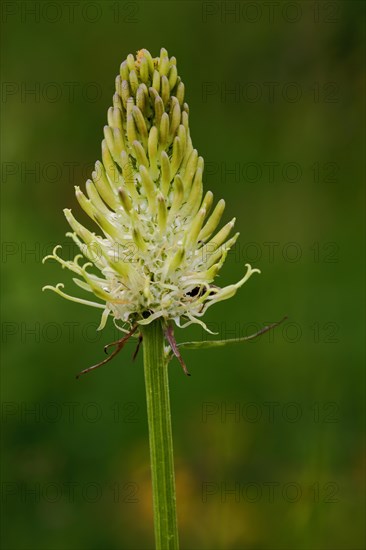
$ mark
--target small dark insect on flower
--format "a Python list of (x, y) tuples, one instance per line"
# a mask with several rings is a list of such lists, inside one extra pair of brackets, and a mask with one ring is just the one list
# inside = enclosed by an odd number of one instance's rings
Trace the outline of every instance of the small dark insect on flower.
[[(205, 292), (205, 288), (201, 286), (198, 286), (194, 288), (186, 293), (187, 296), (194, 297), (201, 297)], [(210, 288), (215, 289), (217, 289), (220, 288), (214, 285), (210, 285)], [(207, 295), (211, 295), (215, 294), (215, 291), (213, 290)]]

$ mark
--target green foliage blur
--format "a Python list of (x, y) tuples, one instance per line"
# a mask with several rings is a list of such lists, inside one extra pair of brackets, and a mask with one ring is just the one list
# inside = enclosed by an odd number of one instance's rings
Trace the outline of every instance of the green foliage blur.
[[(83, 186), (100, 154), (102, 132), (120, 64), (127, 54), (146, 47), (155, 57), (162, 46), (178, 59), (178, 70), (185, 84), (193, 143), (206, 162), (204, 186), (226, 202), (225, 222), (235, 215), (241, 236), (220, 277), (224, 285), (241, 278), (246, 261), (261, 269), (231, 300), (210, 309), (205, 321), (224, 339), (245, 335), (287, 315), (286, 323), (255, 341), (216, 350), (185, 351), (184, 356), (192, 376), (186, 379), (177, 361), (170, 363), (170, 379), (175, 451), (178, 512), (182, 549), (294, 550), (357, 549), (364, 548), (363, 373), (364, 314), (362, 305), (364, 200), (362, 187), (364, 147), (364, 2), (305, 2), (75, 1), (2, 2), (2, 241), (2, 300), (3, 548), (7, 550), (89, 550), (152, 549), (154, 543), (142, 357), (132, 363), (132, 343), (112, 363), (77, 381), (74, 375), (103, 358), (103, 346), (118, 337), (111, 321), (102, 333), (96, 332), (100, 312), (40, 291), (43, 285), (64, 282), (66, 292), (74, 290), (70, 275), (51, 262), (43, 266), (40, 259), (60, 242), (66, 257), (73, 254), (62, 209), (68, 206), (79, 216), (73, 185)], [(199, 327), (176, 331), (178, 341), (206, 338)]]

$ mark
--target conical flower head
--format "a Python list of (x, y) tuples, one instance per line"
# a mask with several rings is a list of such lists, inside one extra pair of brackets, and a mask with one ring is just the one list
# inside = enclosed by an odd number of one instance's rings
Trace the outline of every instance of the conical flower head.
[[(179, 326), (197, 323), (206, 326), (200, 319), (211, 305), (231, 297), (257, 269), (252, 269), (247, 263), (247, 273), (238, 283), (222, 288), (212, 285), (239, 233), (230, 236), (235, 219), (218, 229), (225, 205), (222, 199), (213, 208), (213, 194), (209, 191), (204, 195), (202, 181), (204, 162), (192, 144), (189, 128), (189, 108), (184, 101), (185, 89), (177, 71), (176, 59), (162, 49), (159, 57), (153, 58), (144, 48), (134, 57), (131, 53), (121, 65), (112, 106), (108, 111), (108, 125), (104, 127), (104, 139), (102, 143), (102, 161), (97, 162), (91, 177), (86, 183), (86, 194), (76, 186), (76, 197), (81, 207), (92, 220), (94, 229), (90, 231), (78, 222), (68, 208), (64, 212), (72, 231), (68, 234), (82, 251), (73, 261), (65, 261), (57, 253), (58, 246), (50, 257), (77, 275), (74, 281), (81, 289), (94, 295), (98, 301), (74, 297), (64, 293), (62, 284), (46, 287), (71, 300), (103, 309), (101, 329), (110, 315), (128, 325), (147, 324), (158, 318), (174, 322)], [(82, 265), (82, 258), (88, 260)]]

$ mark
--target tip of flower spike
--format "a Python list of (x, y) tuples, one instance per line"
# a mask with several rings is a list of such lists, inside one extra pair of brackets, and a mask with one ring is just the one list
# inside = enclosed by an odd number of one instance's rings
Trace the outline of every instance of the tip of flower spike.
[(136, 60), (137, 62), (141, 62), (142, 58), (146, 58), (149, 62), (149, 59), (152, 59), (152, 57), (150, 53), (147, 49), (143, 48), (139, 50), (138, 49), (136, 56)]

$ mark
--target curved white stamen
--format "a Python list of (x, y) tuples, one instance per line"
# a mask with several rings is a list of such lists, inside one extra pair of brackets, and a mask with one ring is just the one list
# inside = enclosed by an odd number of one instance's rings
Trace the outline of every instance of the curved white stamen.
[(71, 301), (72, 301), (93, 307), (104, 309), (105, 305), (75, 297), (68, 295), (59, 289), (64, 287), (63, 283), (59, 283), (54, 287), (50, 285), (47, 285), (42, 288), (42, 291), (46, 290), (50, 290)]

